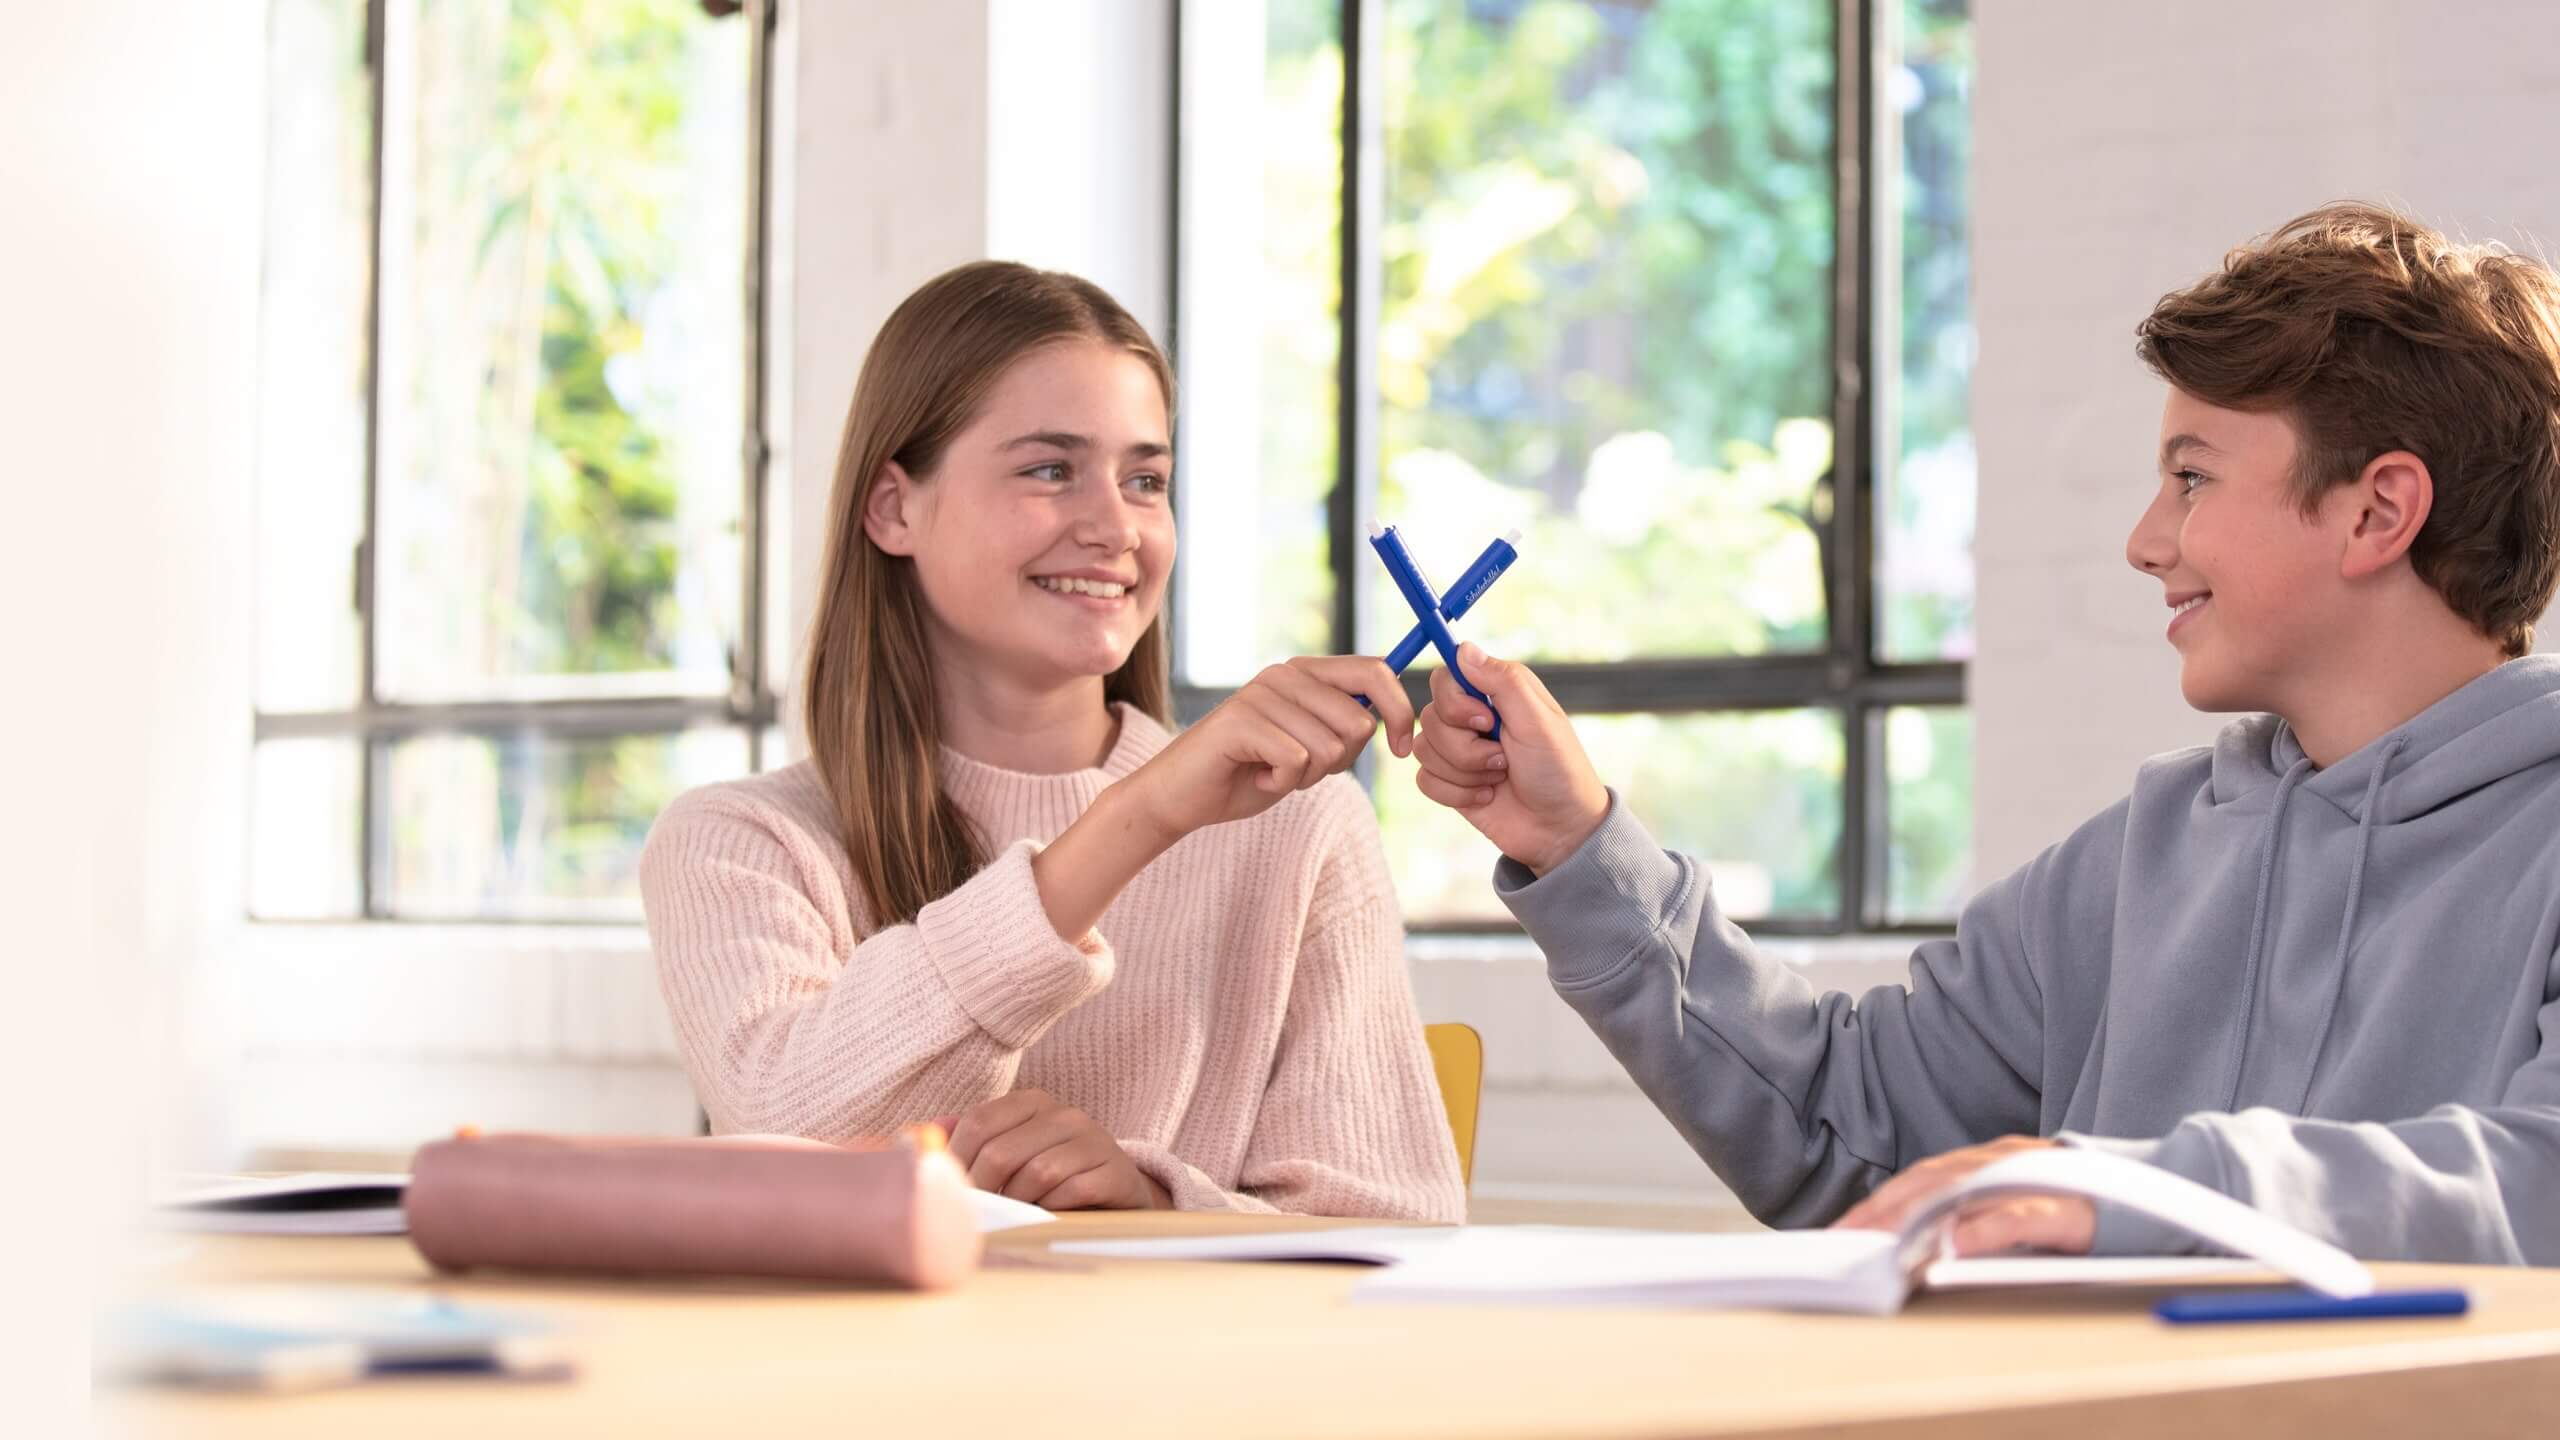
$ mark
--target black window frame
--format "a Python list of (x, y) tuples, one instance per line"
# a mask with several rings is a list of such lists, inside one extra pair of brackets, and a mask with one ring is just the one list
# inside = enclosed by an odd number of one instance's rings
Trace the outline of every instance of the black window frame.
[[(1875, 165), (1899, 159), (1877, 154), (1875, 0), (1834, 0), (1834, 248), (1831, 340), (1833, 468), (1819, 483), (1814, 507), (1829, 639), (1821, 651), (1788, 655), (1656, 658), (1608, 663), (1540, 663), (1539, 675), (1565, 709), (1579, 713), (1723, 713), (1812, 708), (1837, 714), (1843, 739), (1842, 814), (1835, 862), (1838, 902), (1831, 915), (1779, 915), (1749, 922), (1756, 935), (1943, 934), (1953, 917), (1896, 918), (1887, 891), (1890, 822), (1884, 728), (1892, 707), (1966, 705), (1965, 661), (1889, 662), (1875, 648), (1877, 452), (1875, 430), (1873, 302), (1880, 285), (1872, 236)], [(1340, 0), (1343, 88), (1337, 468), (1328, 508), (1328, 557), (1335, 585), (1330, 642), (1335, 653), (1356, 653), (1365, 615), (1364, 552), (1379, 459), (1376, 339), (1380, 300), (1378, 229), (1383, 202), (1383, 109), (1377, 48), (1386, 0)], [(1194, 721), (1233, 690), (1187, 683), (1176, 669), (1177, 717)], [(1517, 934), (1510, 922), (1427, 922), (1407, 927), (1417, 934)], [(1417, 665), (1403, 679), (1417, 706), (1427, 701), (1430, 667)], [(1181, 217), (1177, 155), (1172, 213), (1178, 275)], [(1181, 55), (1177, 2), (1173, 54)], [(1174, 134), (1180, 136), (1177, 74)]]
[(386, 0), (367, 0), (362, 61), (370, 94), (370, 214), (365, 336), (365, 452), (361, 533), (354, 558), (353, 606), (358, 620), (358, 694), (351, 708), (314, 711), (254, 710), (252, 744), (294, 739), (350, 739), (358, 745), (358, 904), (354, 915), (314, 918), (261, 916), (244, 902), (249, 918), (263, 924), (411, 924), (497, 926), (625, 925), (634, 921), (595, 921), (531, 915), (420, 916), (395, 914), (389, 903), (390, 818), (385, 801), (391, 751), (396, 742), (428, 735), (461, 735), (493, 740), (576, 739), (676, 733), (710, 727), (743, 729), (749, 774), (763, 769), (780, 706), (766, 657), (769, 546), (767, 499), (770, 477), (767, 353), (770, 319), (766, 293), (770, 220), (773, 50), (779, 0), (700, 0), (707, 22), (741, 21), (749, 26), (747, 242), (741, 288), (746, 340), (744, 436), (741, 458), (742, 587), (739, 634), (731, 653), (727, 694), (408, 703), (383, 700), (377, 682), (375, 629), (379, 612), (376, 555), (379, 442)]

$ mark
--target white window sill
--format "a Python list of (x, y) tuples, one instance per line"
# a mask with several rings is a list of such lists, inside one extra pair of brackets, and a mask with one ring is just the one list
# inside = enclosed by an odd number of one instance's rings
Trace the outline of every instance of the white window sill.
[[(241, 1044), (228, 1128), (251, 1152), (282, 1154), (319, 1149), (398, 1151), (465, 1121), (497, 1127), (685, 1134), (694, 1116), (644, 929), (638, 926), (338, 925), (249, 925), (234, 994)], [(1522, 935), (1420, 936), (1406, 949), (1420, 1013), (1426, 1021), (1464, 1020), (1483, 1034), (1486, 1049), (1485, 1106), (1476, 1170), (1479, 1193), (1489, 1202), (1546, 1208), (1561, 1204), (1666, 1204), (1691, 1221), (1699, 1208), (1733, 1205), (1584, 1024), (1551, 990), (1540, 951)], [(1905, 936), (1769, 940), (1762, 948), (1825, 988), (1858, 989), (1905, 979), (1912, 940)]]
[[(249, 926), (236, 979), (238, 1054), (254, 1065), (410, 1062), (448, 1067), (680, 1074), (677, 1048), (644, 929), (638, 926), (292, 925)], [(1409, 939), (1406, 956), (1421, 1018), (1469, 1023), (1484, 1037), (1488, 1094), (1628, 1096), (1634, 1087), (1617, 1062), (1551, 989), (1542, 955), (1524, 936), (1419, 936)], [(1794, 966), (1820, 988), (1857, 992), (1908, 978), (1908, 936), (1769, 940), (1763, 952)]]
[[(1829, 937), (1773, 937), (1753, 940), (1761, 954), (1810, 972), (1863, 971), (1885, 966), (1906, 970), (1911, 952), (1927, 936), (1894, 934), (1855, 934)], [(1419, 933), (1407, 936), (1406, 954), (1415, 964), (1498, 963), (1543, 963), (1542, 951), (1525, 935), (1516, 933), (1479, 935)]]
[[(340, 956), (356, 951), (394, 955), (433, 953), (548, 955), (569, 952), (647, 956), (651, 950), (645, 928), (637, 924), (547, 924), (251, 922), (246, 928), (257, 952), (279, 954), (323, 952)], [(1763, 954), (1799, 967), (1904, 963), (1923, 936), (1853, 934), (1833, 937), (1771, 937), (1754, 941)], [(1541, 952), (1524, 934), (1479, 934), (1409, 933), (1406, 954), (1417, 962), (1539, 960)]]

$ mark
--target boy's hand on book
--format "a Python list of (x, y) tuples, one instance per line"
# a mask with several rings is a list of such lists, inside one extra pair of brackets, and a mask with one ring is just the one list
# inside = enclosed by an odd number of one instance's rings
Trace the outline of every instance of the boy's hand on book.
[(1036, 1089), (1024, 1089), (981, 1104), (963, 1113), (950, 1127), (950, 1149), (976, 1187), (1053, 1210), (1097, 1208), (1171, 1208), (1168, 1194), (1132, 1162), (1113, 1137), (1082, 1111)]
[(1423, 713), (1413, 756), (1418, 760), (1417, 786), (1427, 798), (1458, 811), (1508, 856), (1541, 875), (1573, 855), (1607, 817), (1609, 798), (1561, 707), (1528, 666), (1495, 659), (1472, 644), (1461, 647), (1460, 662), (1470, 681), (1502, 711), (1501, 739), (1487, 738), (1493, 716), (1459, 688), (1445, 669), (1432, 674), (1433, 700)]
[[(2093, 1243), (2096, 1219), (2093, 1204), (2081, 1197), (2039, 1195), (1987, 1200), (1958, 1212), (1952, 1234), (1954, 1252), (1960, 1256), (1992, 1255), (2016, 1248), (2068, 1254), (2086, 1254)], [(2042, 1137), (2012, 1136), (1939, 1154), (1902, 1171), (1833, 1222), (1833, 1228), (1898, 1229), (1910, 1212), (1989, 1164), (2025, 1150), (2056, 1147), (2057, 1141)]]

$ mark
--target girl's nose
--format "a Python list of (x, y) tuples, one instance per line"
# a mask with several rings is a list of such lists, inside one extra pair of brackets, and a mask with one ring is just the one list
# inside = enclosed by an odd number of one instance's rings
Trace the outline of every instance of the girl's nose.
[(1080, 543), (1116, 553), (1124, 553), (1137, 547), (1139, 536), (1134, 510), (1117, 484), (1092, 487), (1095, 497), (1080, 509), (1075, 528), (1075, 538)]

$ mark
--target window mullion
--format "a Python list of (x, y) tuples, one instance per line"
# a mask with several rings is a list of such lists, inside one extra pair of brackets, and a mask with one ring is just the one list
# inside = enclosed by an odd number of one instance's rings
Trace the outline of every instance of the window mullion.
[[(370, 225), (364, 348), (366, 387), (362, 514), (355, 602), (358, 607), (358, 710), (367, 712), (378, 706), (377, 641), (379, 557), (377, 539), (381, 389), (381, 337), (386, 95), (388, 63), (388, 0), (368, 0), (365, 55), (370, 107), (369, 188)], [(381, 768), (388, 757), (371, 734), (359, 736), (358, 807), (358, 914), (365, 919), (380, 918), (386, 894), (377, 872), (388, 856), (381, 839), (387, 835)]]
[(1380, 406), (1376, 349), (1383, 291), (1379, 234), (1384, 154), (1380, 45), (1384, 42), (1383, 0), (1344, 0), (1341, 18), (1343, 78), (1338, 370), (1339, 417), (1336, 477), (1328, 508), (1330, 561), (1334, 579), (1333, 643), (1337, 654), (1359, 653), (1364, 618), (1360, 558), (1376, 495)]
[[(1338, 368), (1339, 420), (1336, 478), (1328, 504), (1329, 556), (1334, 582), (1333, 649), (1340, 654), (1360, 654), (1366, 611), (1360, 559), (1375, 504), (1381, 451), (1378, 355), (1383, 279), (1379, 229), (1384, 199), (1384, 135), (1382, 61), (1384, 0), (1343, 0), (1341, 20), (1343, 79)], [(1375, 754), (1364, 750), (1355, 771), (1363, 786), (1374, 785)]]
[[(768, 549), (767, 500), (770, 452), (767, 431), (767, 274), (772, 116), (770, 73), (775, 0), (749, 0), (748, 67), (747, 249), (742, 280), (743, 323), (746, 327), (740, 540), (745, 547), (738, 636), (732, 659), (731, 706), (741, 714), (752, 711), (768, 689), (765, 650)], [(749, 737), (750, 768), (761, 770), (761, 725)]]
[(385, 737), (367, 731), (358, 737), (360, 803), (359, 814), (358, 917), (368, 921), (388, 918), (389, 908), (390, 821), (380, 797), (387, 794), (390, 747)]
[(1840, 923), (1851, 930), (1872, 918), (1871, 828), (1882, 819), (1873, 782), (1880, 760), (1871, 722), (1874, 712), (1854, 692), (1873, 668), (1872, 619), (1873, 561), (1871, 500), (1874, 457), (1872, 394), (1869, 386), (1873, 247), (1869, 244), (1874, 154), (1868, 116), (1872, 82), (1872, 18), (1868, 0), (1838, 0), (1835, 15), (1835, 182), (1834, 311), (1832, 327), (1833, 413), (1833, 489), (1826, 557), (1835, 577), (1827, 619), (1833, 670), (1841, 689), (1851, 692), (1841, 709), (1843, 742), (1842, 813), (1837, 855)]

